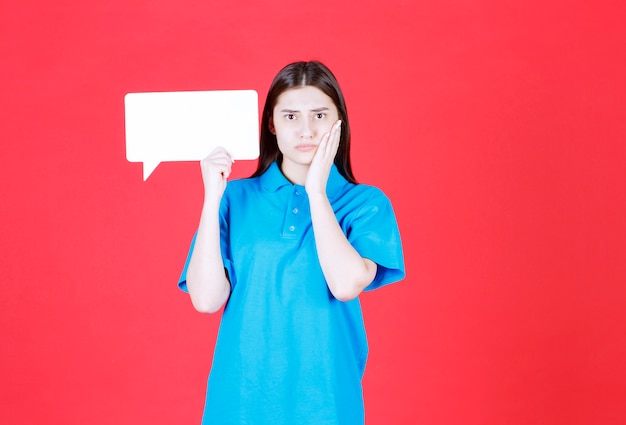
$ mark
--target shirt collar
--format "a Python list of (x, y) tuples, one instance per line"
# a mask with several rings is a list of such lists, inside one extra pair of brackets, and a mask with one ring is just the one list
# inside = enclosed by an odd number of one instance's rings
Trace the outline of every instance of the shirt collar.
[[(263, 189), (270, 192), (274, 192), (284, 186), (300, 186), (293, 184), (284, 176), (277, 163), (273, 162), (270, 166), (260, 177), (260, 182)], [(340, 195), (343, 187), (349, 183), (339, 172), (335, 164), (333, 164), (331, 168), (327, 184), (327, 194), (330, 198), (334, 198)]]

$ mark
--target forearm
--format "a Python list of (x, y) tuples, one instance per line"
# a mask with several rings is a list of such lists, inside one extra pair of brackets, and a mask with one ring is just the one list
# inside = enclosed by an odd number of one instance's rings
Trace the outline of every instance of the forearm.
[(193, 306), (200, 312), (211, 313), (218, 311), (227, 300), (230, 292), (230, 284), (226, 275), (220, 249), (219, 202), (205, 202), (202, 211), (195, 243), (187, 272), (187, 286)]
[(338, 300), (347, 301), (358, 296), (375, 278), (377, 266), (372, 260), (362, 258), (358, 252), (354, 249), (344, 234), (336, 218), (329, 201), (325, 194), (316, 194), (309, 197), (314, 234), (319, 261), (330, 291)]

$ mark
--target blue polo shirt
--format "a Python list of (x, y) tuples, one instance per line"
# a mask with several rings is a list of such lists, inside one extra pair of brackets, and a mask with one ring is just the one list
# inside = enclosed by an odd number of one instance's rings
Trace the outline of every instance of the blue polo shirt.
[[(361, 382), (367, 358), (368, 347), (359, 298), (344, 303), (334, 298), (327, 286), (317, 256), (308, 200), (304, 186), (291, 184), (275, 163), (260, 177), (229, 181), (220, 206), (221, 244), (223, 261), (231, 282), (231, 294), (223, 312), (208, 383), (203, 424), (305, 425), (363, 425), (364, 413)], [(351, 244), (362, 256), (378, 264), (376, 278), (365, 290), (371, 290), (402, 279), (405, 274), (400, 236), (391, 203), (382, 191), (374, 187), (349, 183), (333, 165), (327, 184), (327, 194), (340, 225)], [(178, 286), (186, 291), (186, 272), (195, 240), (195, 236)]]

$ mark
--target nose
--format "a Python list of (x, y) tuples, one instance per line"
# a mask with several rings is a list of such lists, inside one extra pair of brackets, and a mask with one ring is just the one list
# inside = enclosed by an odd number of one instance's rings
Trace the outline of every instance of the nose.
[(314, 137), (315, 131), (314, 127), (311, 122), (307, 120), (303, 120), (302, 125), (300, 131), (300, 137), (303, 139), (311, 139)]

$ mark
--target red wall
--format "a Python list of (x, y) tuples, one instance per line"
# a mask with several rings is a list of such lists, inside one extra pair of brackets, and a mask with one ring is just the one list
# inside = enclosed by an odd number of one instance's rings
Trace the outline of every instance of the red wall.
[[(364, 382), (367, 424), (622, 424), (626, 419), (626, 234), (625, 5), (620, 1), (491, 0), (318, 2), (157, 0), (136, 2), (116, 0), (4, 1), (0, 6), (0, 83), (1, 279), (0, 316), (1, 346), (0, 424), (193, 424), (199, 422), (219, 315), (199, 315), (175, 285), (200, 213), (202, 186), (197, 163), (164, 163), (143, 183), (141, 165), (125, 161), (123, 97), (127, 92), (255, 88), (263, 99), (272, 77), (286, 62), (318, 58), (333, 68), (345, 91), (353, 127), (353, 160), (358, 180), (382, 187), (394, 202), (404, 242), (408, 276), (404, 282), (362, 296), (372, 351)], [(249, 175), (255, 163), (237, 161), (235, 176)]]

